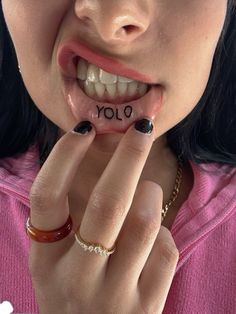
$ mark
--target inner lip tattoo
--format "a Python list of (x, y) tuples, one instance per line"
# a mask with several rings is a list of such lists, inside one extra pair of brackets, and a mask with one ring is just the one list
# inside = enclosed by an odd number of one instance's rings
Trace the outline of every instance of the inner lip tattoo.
[(133, 112), (133, 109), (130, 105), (126, 105), (124, 109), (123, 110), (119, 110), (117, 107), (114, 111), (114, 109), (110, 107), (105, 107), (101, 105), (101, 106), (96, 105), (97, 109), (97, 117), (100, 118), (101, 116), (101, 114), (104, 118), (109, 120), (114, 119), (118, 120), (123, 121), (124, 118), (128, 118), (128, 119), (132, 116)]

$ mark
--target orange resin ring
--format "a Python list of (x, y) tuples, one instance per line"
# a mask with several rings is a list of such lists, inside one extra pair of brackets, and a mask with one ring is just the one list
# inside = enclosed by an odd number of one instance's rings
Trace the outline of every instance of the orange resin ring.
[(72, 220), (70, 214), (67, 221), (62, 227), (51, 231), (45, 231), (37, 229), (33, 227), (30, 221), (30, 217), (28, 217), (28, 219), (26, 223), (26, 232), (29, 237), (34, 240), (38, 242), (49, 243), (58, 241), (66, 237), (71, 232), (72, 228)]

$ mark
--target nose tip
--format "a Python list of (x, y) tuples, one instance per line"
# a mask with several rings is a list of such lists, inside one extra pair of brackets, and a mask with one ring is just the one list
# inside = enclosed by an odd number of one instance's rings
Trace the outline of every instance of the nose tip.
[(98, 35), (105, 43), (112, 44), (128, 43), (133, 41), (142, 35), (146, 31), (149, 26), (149, 18), (146, 10), (136, 4), (135, 5), (128, 1), (111, 0), (103, 1), (81, 0), (76, 2), (75, 8), (75, 12), (77, 16), (84, 25), (85, 27), (90, 28), (90, 31)]

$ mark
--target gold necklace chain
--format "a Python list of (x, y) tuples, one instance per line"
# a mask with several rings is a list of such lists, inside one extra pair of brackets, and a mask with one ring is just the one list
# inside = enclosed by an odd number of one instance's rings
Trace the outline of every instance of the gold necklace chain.
[(171, 205), (175, 200), (177, 197), (179, 193), (180, 186), (182, 179), (182, 174), (183, 162), (180, 156), (178, 156), (178, 167), (177, 174), (175, 182), (175, 185), (171, 196), (169, 201), (165, 204), (164, 209), (163, 207), (161, 212), (162, 216), (162, 221), (163, 221), (166, 215), (168, 210)]

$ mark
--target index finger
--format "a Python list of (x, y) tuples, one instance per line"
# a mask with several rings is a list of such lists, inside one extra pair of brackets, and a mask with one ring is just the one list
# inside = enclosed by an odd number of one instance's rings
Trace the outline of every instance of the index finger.
[[(90, 196), (80, 227), (79, 233), (86, 241), (94, 243), (99, 243), (108, 248), (113, 246), (125, 219), (131, 205), (139, 179), (154, 140), (154, 130), (150, 133), (143, 133), (135, 129), (134, 124), (129, 130), (125, 133), (116, 150)], [(153, 122), (148, 118), (148, 123), (154, 129)]]
[[(60, 138), (54, 146), (50, 154), (40, 170), (32, 185), (30, 193), (30, 201), (31, 209), (30, 213), (32, 225), (36, 228), (42, 230), (53, 230), (58, 228), (65, 224), (69, 214), (68, 195), (70, 188), (78, 167), (88, 149), (95, 137), (96, 133), (93, 127), (87, 134), (80, 133), (76, 133), (71, 130), (69, 131)], [(84, 122), (80, 122), (79, 126), (83, 128)]]

